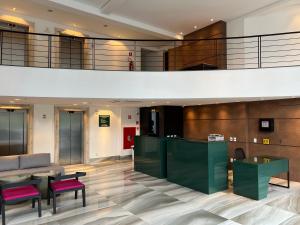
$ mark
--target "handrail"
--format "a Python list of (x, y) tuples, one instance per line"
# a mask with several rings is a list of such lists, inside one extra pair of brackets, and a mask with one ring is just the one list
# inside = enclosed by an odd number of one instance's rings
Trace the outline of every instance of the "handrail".
[(211, 40), (209, 41), (216, 40), (225, 40), (238, 39), (242, 39), (260, 37), (265, 37), (283, 35), (296, 34), (300, 34), (300, 31), (286, 32), (277, 33), (265, 34), (256, 35), (236, 36), (231, 37), (211, 38), (190, 39), (182, 40), (184, 39), (175, 39), (177, 38), (171, 39), (134, 39), (114, 38), (105, 38), (93, 37), (85, 36), (87, 37), (73, 36), (61, 34), (51, 34), (32, 32), (27, 32), (10, 30), (0, 29), (0, 32), (7, 32), (24, 34), (33, 35), (46, 36), (59, 37), (63, 37), (70, 38), (75, 37), (79, 39), (102, 40), (128, 41), (142, 41), (157, 42), (157, 41), (161, 42), (166, 41), (166, 42), (171, 41), (188, 41), (186, 42), (193, 41), (206, 41)]
[(179, 39), (135, 39), (113, 38), (77, 37), (61, 34), (50, 34), (0, 29), (0, 65), (52, 68), (123, 71), (167, 71), (190, 70), (235, 69), (251, 69), (290, 66), (300, 66), (300, 31), (278, 33), (219, 38), (197, 39), (177, 40)]

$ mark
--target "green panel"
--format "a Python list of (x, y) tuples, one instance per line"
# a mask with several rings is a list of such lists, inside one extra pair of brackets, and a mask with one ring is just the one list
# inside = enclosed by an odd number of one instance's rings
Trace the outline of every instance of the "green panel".
[(168, 180), (183, 186), (205, 193), (209, 194), (227, 189), (227, 144), (223, 142), (214, 143), (190, 141), (182, 139), (167, 139), (167, 162)]
[(208, 142), (209, 170), (209, 193), (214, 193), (219, 191), (226, 190), (228, 187), (228, 168), (227, 170), (228, 162), (228, 148), (226, 143), (222, 142), (210, 142), (209, 144)]
[(234, 188), (234, 193), (243, 196), (253, 199), (258, 200), (262, 199), (267, 197), (270, 178), (281, 173), (288, 172), (289, 168), (289, 161), (285, 158), (281, 158), (266, 156), (255, 157), (258, 159), (254, 161), (254, 157), (243, 160), (233, 162)]
[(135, 136), (134, 153), (134, 162), (135, 170), (155, 177), (161, 178), (165, 178), (167, 174), (166, 167), (166, 154), (165, 139), (156, 137), (144, 136)]

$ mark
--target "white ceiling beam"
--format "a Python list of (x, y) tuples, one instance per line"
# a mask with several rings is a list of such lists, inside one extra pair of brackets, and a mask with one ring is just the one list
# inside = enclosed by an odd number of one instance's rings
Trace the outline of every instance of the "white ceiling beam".
[[(36, 0), (31, 0), (37, 2), (40, 4), (42, 4), (50, 6), (62, 7), (68, 9), (72, 9), (74, 10), (92, 15), (101, 17), (118, 23), (130, 26), (137, 29), (142, 30), (167, 38), (174, 38), (176, 37), (176, 33), (157, 27), (134, 20), (111, 13), (112, 14), (106, 14), (102, 12), (97, 8), (87, 4), (80, 2), (72, 0), (42, 0), (44, 1)], [(112, 0), (115, 1), (124, 1), (122, 0)], [(126, 0), (124, 0), (125, 3)]]
[(101, 13), (107, 14), (111, 14), (115, 9), (117, 9), (123, 5), (128, 1), (126, 0), (108, 0), (101, 8)]

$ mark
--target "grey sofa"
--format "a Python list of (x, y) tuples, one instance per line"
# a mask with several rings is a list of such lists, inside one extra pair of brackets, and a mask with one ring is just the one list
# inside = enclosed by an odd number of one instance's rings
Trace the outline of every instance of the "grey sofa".
[(50, 154), (46, 153), (42, 153), (38, 154), (17, 155), (11, 156), (4, 156), (0, 157), (0, 178), (3, 177), (13, 176), (28, 175), (32, 175), (38, 173), (45, 173), (50, 171), (54, 171), (58, 173), (64, 174), (64, 167), (54, 164), (51, 163), (50, 158)]

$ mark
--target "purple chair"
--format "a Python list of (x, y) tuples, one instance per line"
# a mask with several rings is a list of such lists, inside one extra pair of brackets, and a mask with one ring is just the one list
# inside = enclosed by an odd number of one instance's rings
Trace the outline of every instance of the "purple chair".
[(42, 216), (41, 207), (41, 195), (39, 191), (36, 186), (37, 185), (42, 181), (39, 179), (35, 179), (31, 178), (31, 180), (17, 183), (9, 183), (0, 185), (0, 204), (1, 210), (0, 214), (2, 214), (2, 224), (5, 225), (5, 205), (10, 204), (16, 204), (16, 203), (28, 200), (32, 200), (32, 208), (35, 208), (35, 202), (37, 199), (38, 203), (38, 216), (40, 217)]
[(75, 199), (77, 199), (78, 195), (78, 191), (80, 190), (82, 191), (82, 195), (83, 207), (87, 206), (86, 205), (85, 189), (85, 185), (81, 182), (80, 182), (78, 178), (86, 175), (86, 173), (82, 172), (76, 172), (75, 174), (60, 176), (61, 175), (54, 177), (49, 176), (48, 179), (48, 191), (47, 204), (50, 205), (50, 199), (53, 198), (53, 214), (56, 214), (56, 199), (57, 195), (58, 195), (65, 192), (75, 191)]

